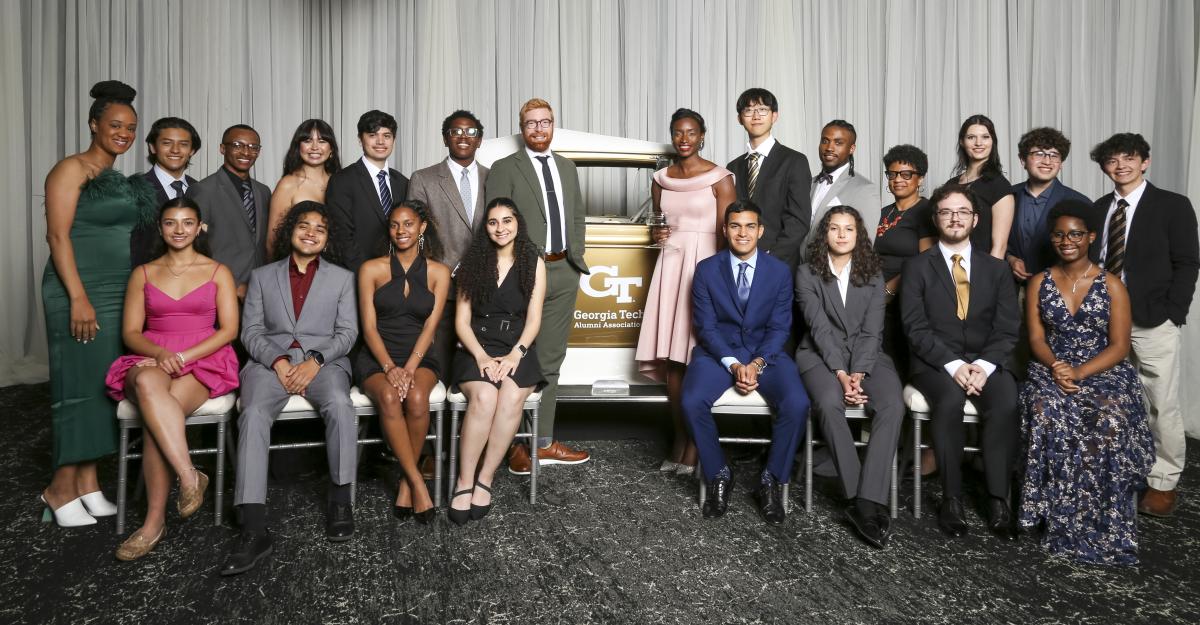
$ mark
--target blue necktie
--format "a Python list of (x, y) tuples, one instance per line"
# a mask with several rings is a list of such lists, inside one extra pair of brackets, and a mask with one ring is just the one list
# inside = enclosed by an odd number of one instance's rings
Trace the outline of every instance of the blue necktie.
[(749, 299), (750, 291), (750, 285), (746, 275), (748, 263), (743, 261), (738, 264), (739, 269), (736, 283), (738, 300), (740, 304), (743, 308)]
[(381, 205), (383, 212), (385, 216), (389, 214), (392, 207), (392, 197), (387, 182), (387, 172), (381, 170), (377, 175)]

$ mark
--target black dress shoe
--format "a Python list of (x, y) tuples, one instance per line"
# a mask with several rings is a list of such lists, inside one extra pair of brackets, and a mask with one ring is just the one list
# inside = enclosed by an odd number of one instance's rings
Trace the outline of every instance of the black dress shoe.
[(414, 509), (410, 506), (396, 506), (394, 505), (392, 509), (394, 517), (400, 520), (404, 520), (414, 515)]
[[(474, 504), (471, 504), (469, 510), (469, 516), (470, 520), (475, 521), (481, 520), (483, 518), (489, 513), (492, 506), (492, 502), (484, 506), (478, 506)], [(477, 481), (475, 488), (484, 490), (490, 495), (492, 494), (492, 490), (489, 486)]]
[(452, 493), (447, 509), (447, 518), (456, 525), (461, 526), (467, 523), (470, 519), (470, 509), (457, 509), (452, 507), (453, 500), (459, 496), (471, 494), (474, 490), (474, 485), (470, 488), (460, 490)]
[(727, 510), (731, 491), (733, 487), (732, 472), (728, 478), (719, 478), (714, 480), (706, 485), (706, 500), (702, 512), (704, 518), (716, 518), (722, 516)]
[(954, 537), (960, 537), (968, 534), (968, 529), (964, 519), (965, 516), (961, 499), (957, 498), (948, 498), (942, 502), (939, 512), (938, 524), (941, 530), (948, 535)]
[(764, 519), (768, 524), (776, 525), (784, 523), (786, 513), (784, 509), (782, 485), (772, 480), (770, 484), (763, 484), (755, 493), (755, 500)]
[(1005, 540), (1014, 541), (1017, 539), (1017, 533), (1014, 525), (1010, 508), (1008, 503), (1003, 499), (995, 497), (990, 497), (988, 504), (988, 529), (997, 536)]
[(273, 541), (269, 532), (257, 533), (249, 531), (242, 531), (223, 564), (220, 572), (221, 576), (230, 576), (243, 573), (253, 568), (273, 551)]
[(886, 530), (881, 526), (878, 514), (864, 514), (857, 505), (851, 505), (846, 509), (845, 514), (847, 519), (855, 530), (867, 543), (876, 548), (881, 549), (885, 547), (887, 538)]
[(326, 537), (331, 542), (343, 542), (351, 539), (354, 532), (354, 526), (352, 508), (349, 503), (330, 502), (327, 512), (326, 527)]

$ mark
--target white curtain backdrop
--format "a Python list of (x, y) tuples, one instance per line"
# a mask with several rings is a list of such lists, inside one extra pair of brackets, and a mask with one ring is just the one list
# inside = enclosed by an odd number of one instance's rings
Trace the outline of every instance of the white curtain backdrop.
[[(292, 131), (305, 117), (324, 117), (338, 131), (344, 163), (360, 156), (354, 130), (358, 115), (373, 107), (393, 113), (401, 123), (393, 166), (408, 174), (443, 157), (439, 123), (452, 109), (468, 108), (481, 117), (489, 137), (517, 132), (516, 111), (528, 97), (543, 97), (555, 105), (560, 128), (666, 142), (668, 115), (682, 105), (705, 114), (709, 129), (704, 155), (721, 164), (743, 151), (744, 135), (735, 118), (734, 99), (745, 87), (764, 86), (779, 96), (781, 113), (775, 136), (814, 157), (820, 127), (833, 117), (849, 120), (858, 128), (857, 170), (878, 183), (883, 151), (899, 142), (915, 143), (930, 155), (930, 187), (950, 176), (958, 124), (971, 113), (985, 113), (995, 120), (1003, 163), (1012, 180), (1024, 179), (1014, 152), (1018, 135), (1037, 124), (1059, 127), (1075, 142), (1062, 179), (1093, 198), (1110, 190), (1102, 173), (1085, 155), (1091, 146), (1117, 131), (1140, 131), (1153, 146), (1150, 178), (1163, 188), (1200, 194), (1200, 98), (1196, 77), (1198, 8), (1191, 0), (673, 0), (0, 0), (0, 112), (18, 131), (3, 144), (2, 193), (7, 205), (0, 240), (0, 386), (46, 379), (46, 352), (40, 298), (40, 276), (47, 259), (42, 183), (57, 159), (87, 147), (87, 90), (98, 80), (117, 78), (137, 87), (142, 128), (163, 115), (184, 116), (200, 130), (204, 143), (189, 172), (201, 178), (219, 167), (219, 133), (229, 125), (246, 122), (260, 131), (264, 144), (254, 176), (273, 187)], [(644, 184), (644, 177), (607, 173), (589, 176), (586, 194), (593, 199), (623, 197), (628, 186)], [(1184, 406), (1200, 400), (1200, 360), (1184, 349)], [(144, 142), (116, 162), (126, 173), (146, 169)], [(1200, 313), (1194, 312), (1183, 336), (1188, 348), (1200, 346)], [(1192, 414), (1188, 431), (1200, 436), (1200, 414)]]

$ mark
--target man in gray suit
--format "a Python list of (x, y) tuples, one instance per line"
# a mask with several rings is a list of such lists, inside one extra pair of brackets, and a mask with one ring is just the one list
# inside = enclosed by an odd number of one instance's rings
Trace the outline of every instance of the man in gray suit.
[[(454, 270), (471, 243), (474, 232), (483, 221), (484, 189), (489, 170), (474, 159), (483, 137), (483, 125), (470, 111), (459, 110), (450, 114), (442, 123), (442, 139), (448, 150), (448, 158), (413, 173), (408, 185), (408, 199), (420, 200), (428, 206), (444, 249), (441, 261)], [(433, 352), (448, 371), (456, 341), (453, 326), (456, 295), (452, 286), (436, 332)]]
[[(536, 353), (547, 385), (543, 388), (539, 424), (537, 456), (541, 464), (579, 464), (590, 459), (587, 452), (571, 448), (553, 439), (559, 371), (564, 359), (577, 296), (580, 275), (590, 273), (584, 261), (586, 214), (575, 165), (569, 159), (552, 153), (550, 149), (555, 123), (553, 110), (548, 102), (535, 98), (526, 102), (520, 110), (519, 119), (525, 145), (515, 153), (493, 163), (486, 189), (487, 202), (500, 196), (512, 199), (528, 225), (530, 238), (544, 253), (547, 277), (547, 286), (540, 330), (535, 342)], [(518, 474), (528, 474), (531, 468), (529, 451), (522, 445), (513, 445), (509, 455), (509, 471)]]
[(305, 397), (319, 412), (326, 423), (326, 448), (331, 480), (326, 525), (326, 537), (334, 543), (351, 539), (354, 531), (350, 494), (357, 467), (357, 436), (354, 411), (349, 396), (351, 367), (347, 355), (358, 333), (354, 274), (320, 257), (330, 237), (331, 221), (324, 206), (307, 200), (294, 206), (282, 222), (282, 231), (290, 233), (292, 253), (286, 258), (252, 271), (245, 301), (241, 338), (251, 359), (242, 370), (235, 500), (242, 513), (242, 532), (222, 567), (222, 575), (233, 575), (248, 571), (272, 551), (272, 540), (266, 526), (267, 473), (271, 426), (293, 394)]
[(213, 258), (229, 267), (236, 281), (239, 299), (244, 301), (251, 272), (264, 264), (270, 191), (267, 186), (251, 178), (250, 173), (261, 150), (261, 141), (257, 132), (249, 125), (237, 124), (224, 131), (219, 149), (224, 158), (222, 169), (189, 187), (187, 193), (201, 208), (202, 217), (208, 228), (207, 232)]
[(882, 206), (878, 185), (855, 171), (854, 154), (857, 135), (854, 126), (845, 120), (836, 119), (829, 122), (823, 127), (818, 153), (823, 170), (814, 178), (811, 190), (811, 201), (812, 213), (810, 223), (815, 226), (809, 231), (804, 243), (804, 250), (816, 234), (816, 225), (831, 206), (843, 205), (851, 206), (859, 212), (873, 241)]

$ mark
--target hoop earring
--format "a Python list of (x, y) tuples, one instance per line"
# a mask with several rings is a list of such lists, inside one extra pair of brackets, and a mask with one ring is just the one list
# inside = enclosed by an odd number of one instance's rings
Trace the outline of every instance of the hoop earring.
[(418, 238), (419, 252), (423, 254), (423, 249), (425, 245), (425, 238), (423, 233), (421, 233)]
[(395, 254), (395, 248), (394, 243), (395, 242), (389, 241), (389, 256), (390, 256)]
[(705, 142), (706, 141), (702, 140), (699, 145), (698, 151), (699, 150), (703, 150), (705, 145)]

